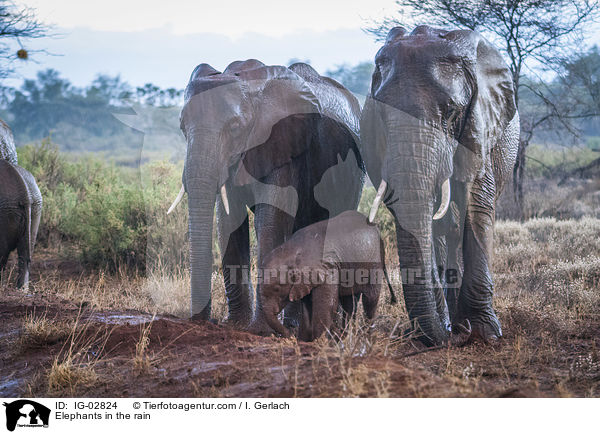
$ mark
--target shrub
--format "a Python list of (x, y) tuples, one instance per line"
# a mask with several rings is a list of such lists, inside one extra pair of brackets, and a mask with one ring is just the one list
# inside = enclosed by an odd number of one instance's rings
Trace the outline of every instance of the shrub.
[(120, 167), (97, 156), (89, 155), (77, 160), (64, 156), (48, 138), (40, 143), (19, 148), (19, 160), (21, 165), (32, 172), (38, 183), (44, 202), (38, 242), (45, 246), (60, 246), (65, 243), (76, 246), (82, 259), (88, 264), (98, 267), (106, 267), (113, 270), (123, 265), (137, 269), (145, 269), (149, 258), (153, 267), (158, 265), (169, 270), (177, 269), (188, 260), (186, 202), (182, 203), (177, 211), (166, 217), (166, 210), (179, 189), (181, 182), (181, 165), (161, 161), (147, 164), (138, 168)]

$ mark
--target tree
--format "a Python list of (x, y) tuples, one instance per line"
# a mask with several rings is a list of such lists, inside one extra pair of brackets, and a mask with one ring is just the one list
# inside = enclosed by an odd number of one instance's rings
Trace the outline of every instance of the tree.
[(35, 10), (29, 7), (20, 7), (10, 0), (0, 0), (0, 80), (4, 79), (9, 76), (14, 72), (14, 60), (25, 60), (29, 58), (30, 52), (24, 48), (23, 43), (26, 40), (42, 38), (49, 35), (50, 27), (44, 24), (37, 19), (35, 14)]
[(365, 96), (369, 91), (372, 73), (374, 68), (372, 62), (362, 62), (352, 66), (346, 64), (338, 65), (335, 69), (326, 71), (326, 75), (340, 82), (341, 83), (352, 92), (361, 96)]
[(583, 114), (589, 117), (593, 117), (600, 116), (600, 51), (598, 46), (594, 46), (587, 52), (577, 56), (572, 59), (565, 62), (564, 67), (565, 74), (561, 75), (561, 81), (563, 85), (568, 87), (573, 90), (571, 93), (572, 99), (571, 103), (582, 108)]
[(520, 95), (526, 87), (546, 107), (541, 113), (538, 109), (531, 115), (520, 110), (522, 122), (522, 137), (513, 176), (513, 185), (515, 197), (521, 211), (523, 206), (523, 184), (525, 164), (525, 151), (535, 130), (553, 120), (572, 127), (569, 121), (577, 117), (576, 113), (564, 113), (565, 105), (556, 106), (554, 97), (547, 95), (545, 86), (533, 86), (522, 82), (524, 68), (529, 65), (529, 70), (535, 75), (534, 68), (558, 71), (581, 45), (584, 28), (598, 16), (599, 0), (397, 0), (399, 17), (387, 18), (366, 30), (380, 39), (384, 38), (390, 28), (399, 25), (407, 26), (415, 22), (428, 23), (444, 27), (457, 27), (477, 30), (504, 52), (511, 71), (516, 92), (516, 102), (519, 109)]

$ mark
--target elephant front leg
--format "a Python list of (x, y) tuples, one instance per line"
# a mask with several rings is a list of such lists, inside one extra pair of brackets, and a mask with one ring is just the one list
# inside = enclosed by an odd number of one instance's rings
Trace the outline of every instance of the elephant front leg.
[(450, 315), (451, 322), (454, 326), (458, 321), (458, 307), (459, 291), (462, 284), (463, 271), (462, 258), (462, 240), (463, 240), (469, 190), (466, 183), (456, 182), (452, 182), (453, 199), (450, 204), (450, 208), (445, 218), (446, 229), (447, 261), (447, 265), (444, 274), (444, 278), (446, 297)]
[[(254, 209), (254, 219), (258, 248), (258, 265), (262, 264), (264, 257), (275, 248), (282, 244), (291, 235), (293, 230), (294, 218), (277, 207), (264, 203), (258, 203)], [(263, 312), (260, 294), (261, 286), (259, 282), (257, 289), (256, 303), (253, 321), (249, 328), (252, 333), (263, 335), (271, 334), (271, 329), (266, 323)]]
[(231, 204), (231, 214), (227, 215), (224, 210), (220, 199), (217, 204), (219, 243), (222, 254), (222, 267), (228, 307), (228, 315), (227, 320), (241, 327), (246, 327), (252, 319), (252, 310), (250, 266), (249, 220), (245, 205), (237, 202)]
[(498, 338), (502, 336), (501, 326), (492, 305), (493, 299), (493, 282), (489, 266), (491, 255), (493, 239), (494, 207), (495, 186), (491, 170), (488, 170), (484, 178), (476, 181), (472, 186), (464, 229), (463, 244), (464, 273), (458, 301), (458, 319), (463, 323), (469, 319), (471, 328), (471, 337), (481, 339), (487, 342)]

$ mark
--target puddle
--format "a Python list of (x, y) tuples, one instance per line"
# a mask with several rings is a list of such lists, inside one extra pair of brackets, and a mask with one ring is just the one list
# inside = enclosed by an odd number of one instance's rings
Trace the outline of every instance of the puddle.
[(0, 382), (0, 396), (7, 397), (15, 397), (20, 395), (20, 386), (22, 381), (18, 379), (11, 379), (5, 380)]
[(18, 335), (20, 330), (18, 329), (13, 329), (13, 330), (6, 332), (0, 333), (0, 339), (8, 338), (12, 336)]
[[(113, 313), (94, 313), (88, 318), (92, 321), (95, 321), (113, 325), (123, 325), (127, 324), (132, 325), (137, 325), (152, 321), (153, 316), (148, 314), (135, 314)], [(161, 319), (158, 316), (153, 319)]]

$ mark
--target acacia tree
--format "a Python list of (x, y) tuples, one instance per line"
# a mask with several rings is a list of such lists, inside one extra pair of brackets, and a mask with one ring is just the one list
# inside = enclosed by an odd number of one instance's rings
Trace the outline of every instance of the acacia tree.
[(51, 28), (37, 19), (34, 9), (29, 7), (16, 5), (12, 0), (0, 0), (0, 80), (4, 79), (14, 73), (14, 62), (17, 60), (28, 60), (30, 53), (23, 45), (26, 40), (36, 39), (48, 36)]
[(525, 165), (525, 151), (536, 129), (553, 121), (557, 121), (573, 131), (570, 120), (579, 116), (566, 104), (556, 105), (556, 99), (546, 93), (544, 86), (531, 87), (531, 82), (522, 83), (524, 68), (529, 65), (529, 71), (535, 75), (535, 70), (550, 69), (557, 71), (565, 64), (565, 59), (570, 57), (581, 47), (585, 28), (598, 16), (599, 0), (397, 0), (398, 12), (397, 16), (386, 18), (366, 30), (382, 40), (391, 28), (398, 25), (407, 26), (417, 23), (424, 23), (445, 27), (456, 27), (477, 30), (504, 52), (516, 88), (515, 98), (518, 107), (520, 93), (527, 88), (545, 108), (531, 113), (521, 113), (521, 138), (517, 160), (513, 174), (513, 185), (515, 197), (522, 216), (523, 212), (523, 184)]

